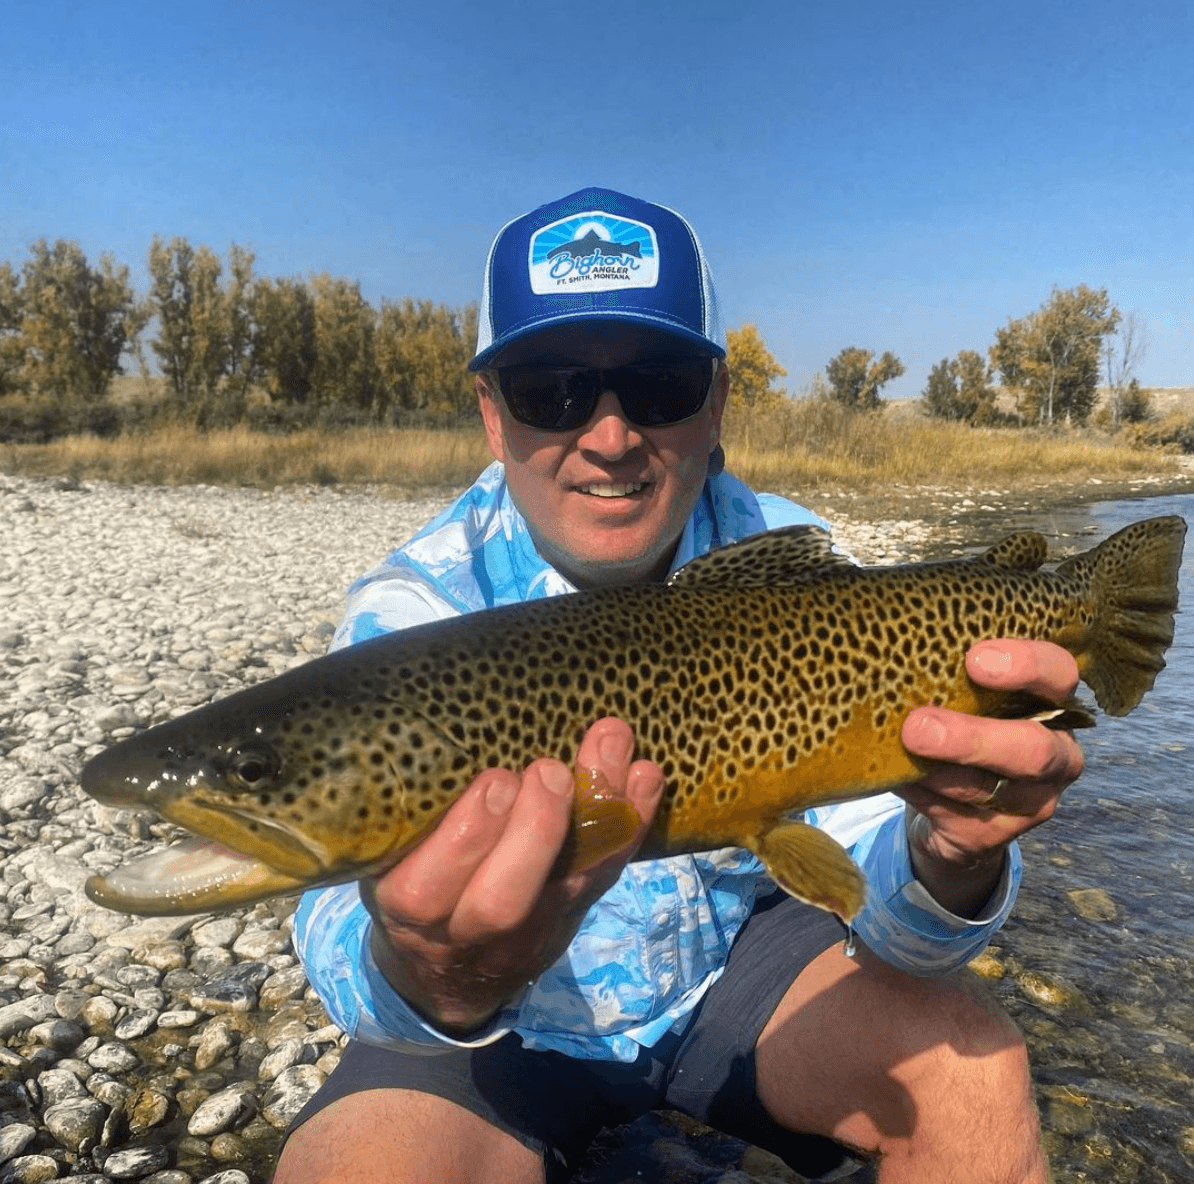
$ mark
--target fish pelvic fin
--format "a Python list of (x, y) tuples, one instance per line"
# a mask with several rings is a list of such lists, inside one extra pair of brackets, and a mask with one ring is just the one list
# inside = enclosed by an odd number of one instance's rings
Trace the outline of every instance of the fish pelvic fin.
[(1138, 704), (1165, 665), (1164, 654), (1174, 637), (1174, 617), (1178, 604), (1178, 577), (1186, 528), (1186, 520), (1176, 515), (1143, 520), (1124, 528), (1084, 554), (1073, 557), (1058, 566), (1057, 575), (1089, 581), (1095, 611), (1088, 644), (1077, 657), (1082, 678), (1092, 690), (1100, 706), (1110, 715), (1124, 716)]
[(748, 840), (746, 845), (763, 863), (768, 873), (784, 891), (805, 902), (835, 913), (847, 924), (857, 915), (865, 901), (866, 883), (861, 872), (842, 846), (822, 830), (799, 821), (783, 821), (767, 831)]

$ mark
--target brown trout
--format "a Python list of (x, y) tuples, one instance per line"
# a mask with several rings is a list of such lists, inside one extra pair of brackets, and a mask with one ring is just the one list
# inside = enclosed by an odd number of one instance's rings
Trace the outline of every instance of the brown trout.
[[(151, 808), (199, 837), (89, 880), (86, 891), (98, 903), (137, 914), (180, 914), (228, 907), (387, 869), (424, 838), (480, 770), (493, 765), (519, 770), (543, 754), (571, 762), (586, 727), (602, 716), (622, 717), (635, 731), (637, 754), (661, 765), (666, 794), (638, 859), (736, 846), (750, 849), (786, 891), (850, 919), (863, 904), (864, 881), (842, 846), (797, 818), (801, 810), (884, 792), (927, 771), (901, 744), (900, 727), (911, 708), (929, 703), (987, 716), (1031, 715), (1043, 705), (974, 685), (965, 672), (963, 655), (978, 640), (1002, 637), (1046, 639), (1069, 649), (1100, 706), (1113, 716), (1128, 713), (1152, 686), (1172, 637), (1185, 521), (1175, 516), (1140, 521), (1046, 573), (1046, 540), (1032, 532), (1013, 534), (975, 558), (879, 568), (860, 568), (834, 552), (824, 531), (800, 526), (757, 535), (689, 562), (665, 584), (580, 592), (435, 622), (351, 646), (121, 742), (93, 759), (82, 770), (82, 788), (105, 805)], [(632, 808), (578, 776), (573, 834), (559, 869), (585, 866), (623, 845), (637, 828)]]

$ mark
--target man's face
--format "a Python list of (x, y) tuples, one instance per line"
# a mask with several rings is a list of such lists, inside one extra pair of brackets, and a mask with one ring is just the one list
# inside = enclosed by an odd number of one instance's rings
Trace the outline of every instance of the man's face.
[[(488, 442), (494, 456), (505, 464), (511, 496), (529, 524), (539, 552), (579, 588), (663, 579), (666, 574), (682, 530), (700, 495), (711, 451), (717, 443), (729, 378), (720, 366), (709, 397), (695, 415), (674, 426), (641, 428), (628, 421), (614, 392), (604, 390), (589, 421), (573, 431), (548, 431), (529, 427), (512, 418), (499, 390), (486, 374), (478, 376), (477, 389)], [(535, 364), (581, 366), (608, 370), (631, 364), (693, 355), (695, 351), (679, 339), (644, 328), (614, 325), (551, 328), (512, 345), (498, 360), (499, 366)]]

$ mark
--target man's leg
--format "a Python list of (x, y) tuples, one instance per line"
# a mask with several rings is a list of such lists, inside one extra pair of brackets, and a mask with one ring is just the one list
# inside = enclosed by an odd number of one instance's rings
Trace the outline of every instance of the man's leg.
[(760, 1036), (756, 1048), (756, 1085), (758, 1097), (773, 1118), (788, 1129), (828, 1135), (856, 1148), (880, 1154), (879, 1180), (886, 1184), (1046, 1184), (1050, 1177), (1039, 1144), (1039, 1127), (1029, 1079), (1023, 1039), (1011, 1021), (967, 975), (922, 980), (899, 972), (860, 946), (856, 958), (848, 958), (837, 943), (809, 963), (792, 984)]
[(404, 1089), (372, 1089), (340, 1098), (298, 1127), (288, 1139), (273, 1179), (274, 1184), (352, 1184), (357, 1181), (398, 1184), (544, 1184), (544, 1168), (540, 1156), (513, 1137), (453, 1102)]

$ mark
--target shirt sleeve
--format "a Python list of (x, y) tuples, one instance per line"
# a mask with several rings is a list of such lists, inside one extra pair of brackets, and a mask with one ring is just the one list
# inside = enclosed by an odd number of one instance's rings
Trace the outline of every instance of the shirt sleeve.
[(939, 904), (916, 878), (912, 865), (904, 819), (904, 802), (887, 793), (864, 801), (808, 811), (808, 820), (844, 843), (867, 877), (867, 899), (852, 927), (867, 946), (886, 961), (909, 974), (924, 977), (944, 975), (960, 968), (982, 951), (1006, 920), (1014, 904), (1022, 876), (1022, 861), (1018, 843), (1010, 845), (1000, 880), (982, 911), (973, 919), (956, 916)]
[(373, 922), (360, 899), (357, 884), (353, 882), (304, 893), (294, 917), (294, 944), (310, 981), (333, 1022), (349, 1035), (366, 1043), (430, 1055), (456, 1048), (477, 1048), (497, 1041), (510, 1031), (521, 1000), (509, 1004), (492, 1020), (466, 1040), (451, 1039), (426, 1021), (393, 989), (376, 964), (369, 945)]

